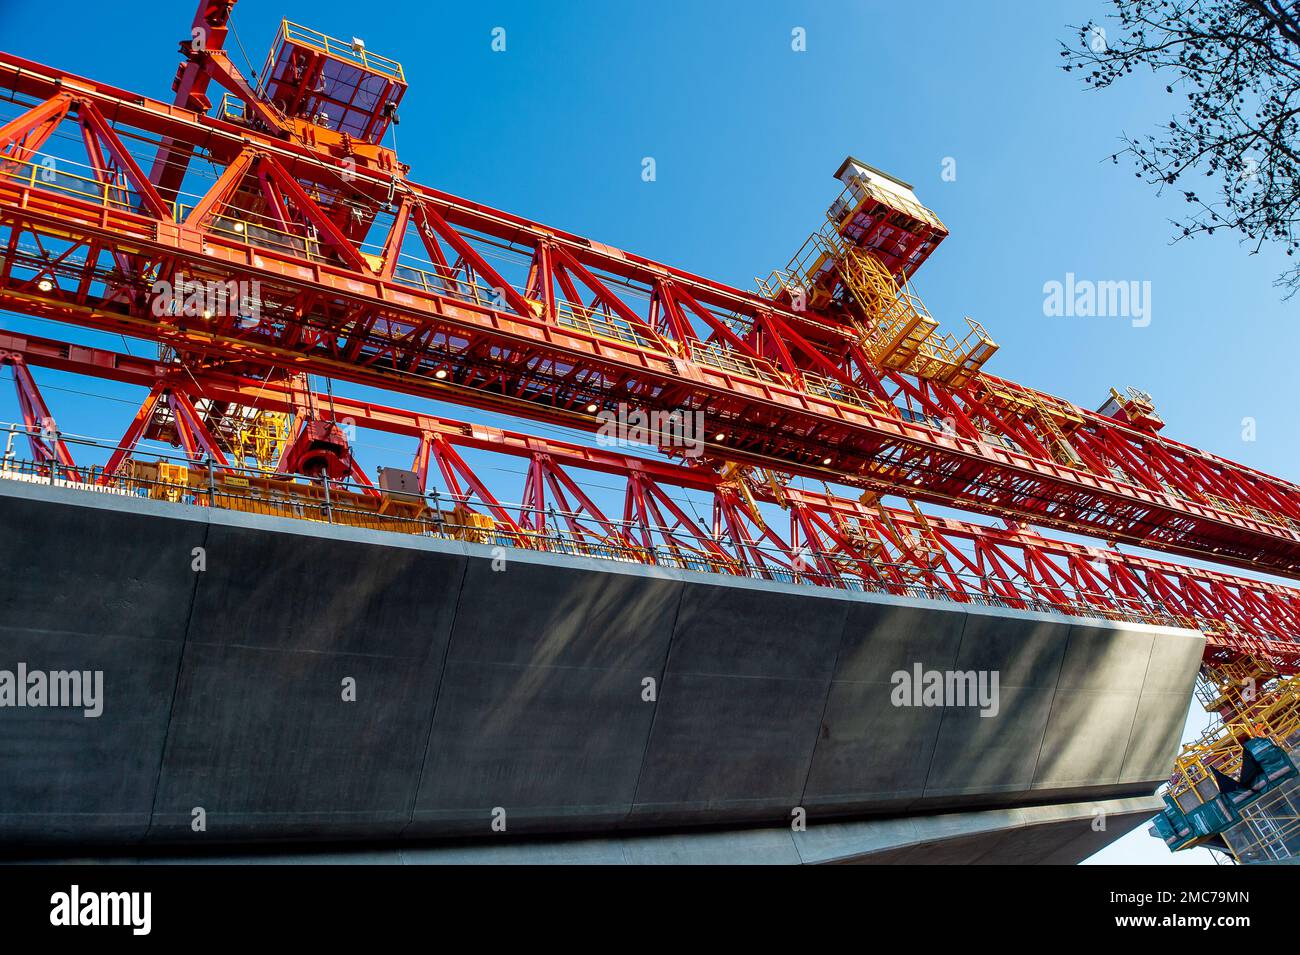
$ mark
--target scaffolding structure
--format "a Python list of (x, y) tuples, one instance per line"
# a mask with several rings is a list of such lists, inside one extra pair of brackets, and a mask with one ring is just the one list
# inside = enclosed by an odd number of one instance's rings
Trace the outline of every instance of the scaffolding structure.
[(1151, 832), (1175, 850), (1206, 846), (1243, 863), (1285, 859), (1300, 851), (1300, 776), (1294, 763), (1300, 746), (1300, 676), (1280, 673), (1271, 663), (1247, 656), (1225, 664), (1203, 666), (1198, 682), (1197, 697), (1214, 719), (1200, 737), (1185, 746), (1163, 795), (1167, 807), (1155, 820)]

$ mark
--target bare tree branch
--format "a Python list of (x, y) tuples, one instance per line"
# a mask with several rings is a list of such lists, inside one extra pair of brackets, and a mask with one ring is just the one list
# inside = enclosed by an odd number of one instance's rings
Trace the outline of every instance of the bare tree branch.
[[(1184, 98), (1167, 125), (1157, 133), (1123, 137), (1124, 147), (1111, 157), (1117, 163), (1122, 154), (1135, 164), (1137, 175), (1163, 191), (1178, 184), (1187, 205), (1187, 215), (1174, 221), (1180, 239), (1225, 229), (1237, 232), (1255, 253), (1267, 243), (1280, 243), (1291, 256), (1300, 244), (1300, 0), (1110, 0), (1115, 10), (1101, 25), (1093, 21), (1077, 28), (1077, 41), (1061, 45), (1065, 71), (1084, 71), (1084, 83), (1095, 89), (1106, 89), (1139, 69), (1167, 78), (1166, 93)], [(1276, 281), (1290, 296), (1300, 292), (1300, 268), (1288, 268)], [(1196, 172), (1210, 180), (1208, 196), (1181, 183)]]

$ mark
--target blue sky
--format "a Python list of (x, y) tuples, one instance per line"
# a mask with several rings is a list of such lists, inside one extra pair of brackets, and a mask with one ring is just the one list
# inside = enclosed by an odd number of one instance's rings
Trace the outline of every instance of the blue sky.
[[(987, 370), (1096, 408), (1111, 386), (1137, 385), (1153, 394), (1170, 436), (1293, 480), (1300, 476), (1295, 449), (1300, 426), (1287, 408), (1300, 333), (1293, 320), (1296, 310), (1270, 283), (1287, 260), (1271, 249), (1253, 257), (1228, 234), (1171, 244), (1178, 197), (1158, 197), (1125, 166), (1108, 162), (1122, 131), (1141, 132), (1167, 120), (1177, 101), (1146, 76), (1098, 94), (1060, 70), (1059, 41), (1103, 7), (1092, 0), (1011, 3), (733, 2), (431, 4), (392, 0), (372, 8), (329, 0), (239, 0), (231, 52), (242, 65), (239, 43), (259, 68), (281, 15), (335, 36), (364, 38), (369, 49), (401, 60), (410, 83), (399, 130), (400, 155), (421, 182), (744, 287), (788, 261), (839, 190), (830, 175), (849, 153), (911, 182), (953, 233), (918, 274), (916, 288), (947, 329), (957, 330), (966, 314), (982, 322), (1002, 347)], [(59, 6), (60, 29), (50, 29), (51, 9), (38, 4), (0, 4), (0, 45), (11, 52), (164, 98), (194, 6), (189, 0), (154, 2), (146, 15), (124, 15), (118, 6), (73, 1)], [(1125, 319), (1045, 317), (1043, 285), (1069, 273), (1084, 279), (1151, 282), (1151, 323), (1139, 329)], [(51, 389), (47, 393), (65, 429), (116, 436), (132, 409)], [(1107, 861), (1171, 861), (1163, 847), (1140, 831), (1106, 852)], [(18, 416), (10, 388), (0, 389), (0, 421)], [(506, 52), (491, 51), (492, 28), (506, 30)], [(39, 372), (41, 382), (79, 389), (83, 384)], [(645, 156), (656, 159), (656, 182), (640, 177)], [(1242, 418), (1257, 421), (1257, 440), (1243, 441)], [(794, 28), (806, 30), (806, 52), (790, 48)], [(5, 325), (52, 332), (5, 315)], [(955, 181), (941, 178), (946, 158), (955, 162)]]

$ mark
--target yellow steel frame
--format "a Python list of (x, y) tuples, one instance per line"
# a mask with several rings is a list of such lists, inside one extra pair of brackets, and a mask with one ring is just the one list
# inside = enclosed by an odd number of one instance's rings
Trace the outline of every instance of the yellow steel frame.
[(900, 285), (872, 253), (848, 241), (838, 229), (851, 215), (829, 220), (822, 231), (812, 234), (785, 270), (776, 270), (766, 279), (757, 279), (759, 291), (773, 300), (784, 294), (803, 293), (808, 309), (825, 309), (842, 286), (862, 323), (860, 343), (870, 358), (881, 366), (961, 388), (972, 379), (999, 348), (980, 324), (967, 318), (968, 332), (962, 340), (938, 332), (939, 325), (906, 279)]
[(869, 355), (883, 367), (900, 370), (955, 387), (962, 387), (972, 379), (998, 348), (982, 326), (967, 318), (968, 332), (960, 341), (948, 334), (938, 334), (939, 325), (907, 281), (897, 285), (882, 263), (871, 253), (846, 243), (836, 232), (826, 235), (826, 246), (834, 255), (839, 277), (860, 311), (866, 332), (862, 342)]
[(1288, 752), (1300, 742), (1300, 675), (1281, 677), (1267, 664), (1252, 658), (1234, 664), (1205, 668), (1198, 693), (1207, 711), (1218, 713), (1220, 718), (1196, 740), (1186, 745), (1177, 760), (1168, 791), (1175, 799), (1191, 791), (1200, 791), (1201, 784), (1212, 780), (1211, 768), (1232, 776), (1242, 765), (1242, 742), (1253, 737), (1267, 738)]
[(258, 411), (255, 415), (239, 421), (228, 435), (229, 449), (234, 460), (243, 463), (252, 461), (259, 470), (268, 471), (273, 470), (290, 439), (290, 427), (291, 417), (287, 414), (274, 412)]

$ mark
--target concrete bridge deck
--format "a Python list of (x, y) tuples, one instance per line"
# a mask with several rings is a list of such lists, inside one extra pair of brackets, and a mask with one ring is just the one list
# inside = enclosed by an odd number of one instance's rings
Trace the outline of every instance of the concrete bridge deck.
[[(810, 824), (1062, 805), (1149, 796), (1172, 768), (1204, 642), (1194, 631), (895, 598), (512, 550), (494, 571), (493, 548), (0, 480), (0, 669), (103, 670), (105, 710), (97, 719), (72, 709), (0, 707), (0, 847), (189, 846), (295, 841), (486, 839), (535, 835), (601, 837), (724, 826), (788, 827), (793, 809), (805, 809)], [(918, 663), (927, 668), (999, 672), (999, 714), (982, 718), (977, 708), (894, 706), (890, 674)], [(193, 570), (194, 548), (204, 548), (205, 570)], [(356, 702), (342, 699), (347, 679), (356, 681)], [(503, 809), (507, 833), (492, 830)], [(192, 828), (200, 808), (207, 830)]]

